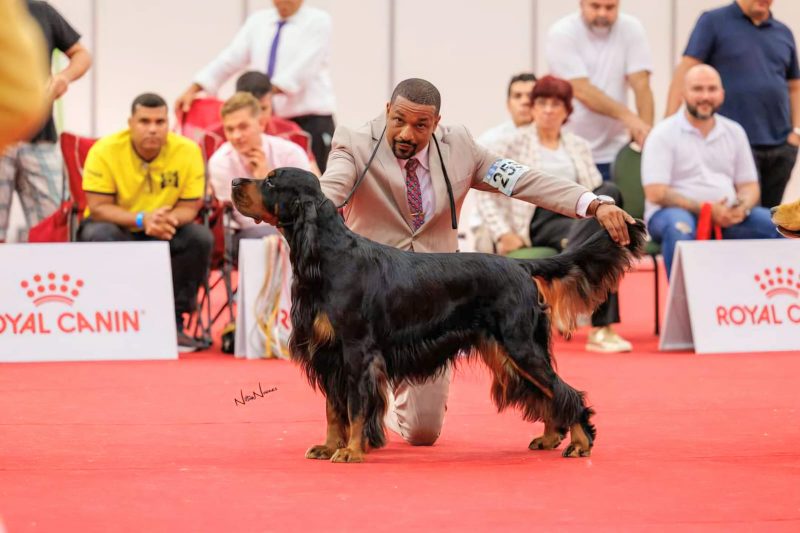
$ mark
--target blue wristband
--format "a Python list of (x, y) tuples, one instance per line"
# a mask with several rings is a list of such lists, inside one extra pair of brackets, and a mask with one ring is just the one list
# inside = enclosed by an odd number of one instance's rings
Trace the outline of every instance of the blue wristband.
[(144, 216), (144, 212), (139, 212), (136, 217), (135, 222), (137, 227), (142, 228), (143, 228), (144, 224), (143, 225)]

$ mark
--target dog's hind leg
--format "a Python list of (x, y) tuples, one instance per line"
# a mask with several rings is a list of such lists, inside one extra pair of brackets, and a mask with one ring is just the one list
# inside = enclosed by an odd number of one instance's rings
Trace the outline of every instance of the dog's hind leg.
[(348, 439), (346, 423), (346, 415), (338, 411), (330, 397), (326, 397), (326, 412), (327, 424), (326, 439), (324, 444), (313, 446), (307, 450), (305, 457), (309, 459), (330, 459), (338, 449), (344, 447)]
[(564, 453), (566, 457), (589, 456), (595, 434), (594, 428), (588, 421), (593, 412), (584, 405), (583, 395), (564, 382), (556, 373), (552, 366), (549, 350), (549, 321), (536, 311), (531, 314), (510, 312), (505, 315), (499, 326), (497, 338), (503, 339), (502, 344), (496, 340), (487, 343), (494, 352), (494, 363), (490, 364), (498, 380), (498, 367), (504, 372), (505, 388), (499, 402), (495, 392), (495, 401), (501, 407), (514, 404), (522, 408), (525, 419), (533, 421), (545, 420), (545, 434), (532, 440), (529, 449), (551, 449), (557, 447), (569, 428), (572, 441)]
[(346, 446), (339, 448), (331, 458), (331, 462), (362, 462), (368, 445), (376, 448), (385, 445), (385, 430), (383, 422), (387, 404), (387, 381), (384, 361), (378, 352), (371, 350), (365, 353), (351, 354), (351, 359), (346, 361), (345, 365), (353, 365), (348, 368), (349, 374), (347, 396), (349, 427), (349, 436)]

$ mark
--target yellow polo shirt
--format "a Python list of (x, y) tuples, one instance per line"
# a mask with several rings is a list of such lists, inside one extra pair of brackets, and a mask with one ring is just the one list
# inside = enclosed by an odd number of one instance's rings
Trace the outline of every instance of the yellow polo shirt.
[(191, 140), (171, 132), (167, 135), (167, 141), (156, 158), (148, 163), (142, 160), (134, 150), (131, 142), (130, 131), (126, 129), (98, 140), (89, 151), (84, 167), (82, 187), (84, 191), (115, 196), (117, 205), (131, 212), (151, 212), (158, 208), (174, 206), (179, 200), (197, 200), (204, 196), (204, 164), (199, 146)]

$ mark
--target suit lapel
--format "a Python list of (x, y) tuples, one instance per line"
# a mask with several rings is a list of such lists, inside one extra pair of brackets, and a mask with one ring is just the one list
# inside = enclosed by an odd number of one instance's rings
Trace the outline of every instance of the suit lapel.
[(442, 159), (440, 159), (439, 154), (436, 148), (436, 144), (432, 138), (429, 143), (429, 167), (432, 185), (435, 197), (434, 213), (426, 219), (425, 223), (421, 226), (420, 231), (426, 228), (434, 217), (440, 216), (444, 210), (449, 219), (449, 196), (447, 190), (444, 174), (442, 170), (443, 166), (449, 159), (449, 146), (442, 141), (441, 137), (438, 133), (435, 133), (439, 142)]
[[(403, 176), (401, 168), (389, 145), (385, 136), (380, 143), (376, 159), (382, 168), (383, 173), (387, 178), (388, 184), (397, 206), (401, 214), (410, 228), (412, 227), (411, 213), (408, 204), (407, 194), (405, 180)], [(381, 116), (381, 119), (373, 122), (372, 131), (373, 138), (377, 143), (385, 124), (385, 118)]]

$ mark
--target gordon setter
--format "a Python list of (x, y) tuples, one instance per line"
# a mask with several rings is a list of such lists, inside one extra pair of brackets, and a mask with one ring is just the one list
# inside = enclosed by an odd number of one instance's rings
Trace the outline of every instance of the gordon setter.
[(322, 390), (326, 398), (327, 432), (325, 443), (309, 448), (305, 457), (343, 462), (362, 462), (368, 446), (378, 448), (385, 444), (384, 418), (388, 383), (404, 379), (420, 381), (439, 373), (462, 352), (482, 359), (494, 375), (491, 393), (498, 410), (511, 406), (519, 407), (527, 421), (544, 421), (544, 434), (532, 440), (529, 449), (554, 449), (570, 433), (571, 441), (563, 453), (565, 457), (589, 456), (596, 434), (590, 418), (595, 412), (585, 404), (584, 393), (573, 389), (555, 373), (551, 351), (551, 318), (563, 329), (573, 330), (578, 313), (589, 313), (604, 300), (642, 248), (645, 236), (643, 224), (629, 225), (631, 244), (626, 248), (615, 244), (603, 230), (572, 251), (541, 260), (519, 260), (478, 253), (413, 253), (378, 244), (350, 231), (312, 173), (293, 168), (280, 168), (263, 180), (236, 178), (233, 182), (233, 204), (243, 215), (281, 228), (289, 244), (293, 272), (291, 357), (301, 365), (311, 385)]

